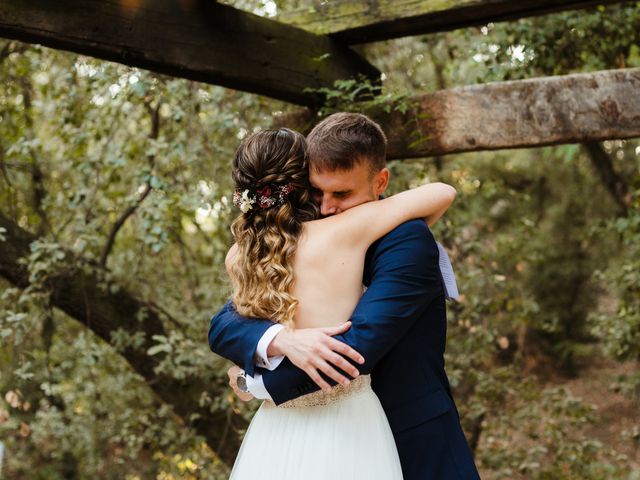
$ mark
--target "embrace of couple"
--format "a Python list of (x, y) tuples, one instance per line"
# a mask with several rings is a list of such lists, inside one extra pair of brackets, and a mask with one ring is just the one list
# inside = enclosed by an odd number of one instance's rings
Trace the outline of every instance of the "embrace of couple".
[(242, 212), (232, 225), (234, 241), (225, 262), (233, 287), (233, 297), (211, 321), (208, 339), (211, 350), (237, 364), (229, 370), (230, 384), (241, 400), (264, 400), (250, 424), (230, 475), (233, 480), (378, 480), (424, 480), (479, 479), (479, 475), (463, 433), (444, 367), (446, 332), (445, 288), (439, 264), (440, 251), (429, 228), (452, 204), (456, 190), (444, 183), (431, 183), (382, 199), (390, 176), (385, 164), (387, 139), (378, 124), (361, 114), (339, 113), (324, 119), (306, 138), (290, 129), (266, 130), (251, 135), (242, 142), (233, 161), (234, 202)]

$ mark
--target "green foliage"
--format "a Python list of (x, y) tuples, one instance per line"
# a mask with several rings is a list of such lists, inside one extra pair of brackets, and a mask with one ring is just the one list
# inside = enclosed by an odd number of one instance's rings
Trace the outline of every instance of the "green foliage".
[[(589, 318), (592, 334), (601, 340), (604, 351), (612, 357), (640, 362), (640, 178), (637, 177), (634, 183), (635, 188), (632, 203), (633, 207), (626, 218), (610, 219), (594, 228), (594, 235), (601, 235), (612, 231), (616, 237), (614, 245), (626, 253), (621, 256), (615, 256), (607, 267), (594, 272), (594, 278), (603, 284), (613, 299), (605, 308), (592, 312)], [(617, 382), (617, 388), (640, 402), (640, 373), (636, 372), (632, 374), (620, 376)]]
[(631, 470), (623, 465), (627, 459), (608, 448), (598, 441), (576, 432), (593, 421), (594, 410), (562, 388), (551, 388), (539, 391), (534, 383), (526, 382), (513, 389), (507, 401), (509, 415), (498, 414), (486, 435), (481, 461), (495, 472), (494, 478), (521, 478), (546, 480), (555, 479), (580, 480), (610, 478), (629, 478)]
[[(81, 268), (98, 275), (104, 292), (125, 288), (154, 305), (160, 304), (168, 337), (158, 338), (149, 355), (167, 352), (156, 373), (187, 382), (194, 377), (207, 378), (215, 391), (225, 387), (227, 363), (211, 354), (204, 340), (209, 318), (227, 296), (228, 287), (222, 261), (230, 241), (228, 226), (231, 216), (228, 199), (231, 186), (228, 165), (240, 137), (258, 125), (268, 125), (271, 111), (285, 106), (256, 97), (152, 74), (148, 72), (43, 48), (1, 43), (16, 51), (3, 60), (0, 96), (0, 203), (3, 213), (31, 231), (43, 234), (26, 259), (31, 286), (23, 291), (2, 284), (0, 288), (0, 359), (1, 365), (0, 390), (3, 396), (13, 392), (20, 397), (20, 406), (0, 405), (2, 438), (6, 446), (4, 472), (12, 478), (33, 478), (34, 467), (42, 478), (145, 478), (184, 473), (183, 478), (225, 478), (226, 470), (203, 440), (186, 428), (167, 405), (161, 405), (141, 378), (134, 374), (118, 353), (131, 346), (140, 346), (145, 333), (125, 334), (123, 329), (112, 331), (110, 346), (73, 321), (50, 307), (48, 281), (59, 274)], [(98, 264), (117, 219), (128, 209), (134, 209), (118, 232), (104, 272)], [(192, 392), (213, 411), (230, 409), (227, 398), (211, 399), (207, 392)], [(159, 109), (159, 135), (152, 138), (152, 111)], [(147, 184), (151, 190), (145, 198), (141, 193)]]
[[(600, 234), (603, 230), (612, 231), (618, 235), (617, 243), (629, 253), (615, 262), (606, 270), (600, 270), (595, 273), (596, 278), (606, 283), (615, 295), (617, 305), (605, 312), (594, 314), (592, 320), (594, 334), (603, 339), (606, 351), (617, 358), (626, 359), (640, 360), (640, 208), (633, 208), (628, 218), (621, 218), (605, 222), (595, 231)], [(637, 204), (640, 197), (640, 189), (638, 195), (633, 201)]]
[(380, 110), (386, 113), (394, 111), (404, 114), (415, 106), (406, 92), (388, 91), (381, 85), (373, 84), (371, 80), (365, 77), (356, 79), (340, 80), (335, 81), (333, 88), (308, 88), (304, 91), (320, 96), (322, 105), (318, 111), (318, 117), (325, 117), (337, 112), (348, 111), (355, 111), (363, 113), (368, 113)]
[(602, 6), (580, 11), (569, 11), (553, 15), (527, 18), (514, 22), (487, 25), (483, 30), (488, 40), (477, 57), (489, 67), (492, 76), (496, 79), (516, 79), (542, 75), (555, 75), (577, 72), (639, 66), (638, 48), (640, 42), (640, 5), (636, 0), (618, 5)]

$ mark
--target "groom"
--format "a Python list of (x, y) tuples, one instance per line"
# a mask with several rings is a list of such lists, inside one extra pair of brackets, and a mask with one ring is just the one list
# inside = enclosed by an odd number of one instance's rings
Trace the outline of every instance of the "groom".
[[(444, 368), (446, 332), (445, 293), (439, 266), (439, 249), (424, 220), (412, 220), (401, 225), (374, 243), (367, 252), (363, 282), (368, 287), (347, 323), (337, 328), (289, 330), (268, 320), (243, 318), (229, 301), (211, 321), (208, 343), (213, 351), (243, 367), (230, 369), (230, 383), (241, 398), (271, 399), (278, 404), (337, 383), (347, 384), (357, 374), (371, 374), (372, 386), (385, 411), (395, 439), (405, 480), (425, 480), (480, 479), (465, 439)], [(377, 124), (361, 114), (339, 113), (322, 120), (309, 135), (310, 181), (323, 216), (332, 215), (365, 202), (377, 200), (387, 187), (389, 171), (385, 168), (386, 138)]]

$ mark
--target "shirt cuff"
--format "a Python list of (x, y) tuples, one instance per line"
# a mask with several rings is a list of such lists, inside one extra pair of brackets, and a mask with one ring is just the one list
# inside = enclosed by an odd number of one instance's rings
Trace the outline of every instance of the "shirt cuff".
[(284, 359), (283, 355), (268, 358), (267, 351), (268, 347), (274, 338), (281, 330), (285, 328), (282, 324), (276, 324), (267, 329), (266, 331), (258, 342), (256, 350), (256, 365), (271, 371), (276, 369)]
[(257, 399), (264, 400), (272, 400), (272, 399), (265, 386), (261, 374), (257, 373), (253, 376), (246, 375), (246, 382), (248, 391)]

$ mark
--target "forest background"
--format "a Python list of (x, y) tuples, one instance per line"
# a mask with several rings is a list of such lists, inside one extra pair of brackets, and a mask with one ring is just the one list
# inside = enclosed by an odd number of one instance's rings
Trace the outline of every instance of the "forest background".
[[(0, 438), (5, 448), (2, 474), (8, 479), (224, 479), (256, 403), (240, 404), (226, 385), (227, 362), (209, 351), (206, 340), (210, 317), (222, 306), (230, 291), (222, 261), (231, 242), (229, 226), (237, 212), (230, 204), (230, 162), (239, 141), (248, 133), (270, 125), (274, 116), (299, 107), (256, 95), (175, 78), (75, 54), (0, 39), (0, 253), (24, 256), (18, 267), (27, 280), (17, 285), (4, 270), (0, 279)], [(464, 427), (484, 479), (640, 479), (640, 140), (614, 140), (540, 148), (481, 152), (390, 162), (393, 193), (427, 181), (445, 181), (458, 189), (457, 201), (433, 231), (450, 253), (463, 297), (448, 306), (447, 368)], [(370, 44), (357, 49), (384, 73), (383, 96), (400, 101), (407, 96), (461, 85), (640, 66), (640, 2), (625, 3)], [(240, 0), (227, 3), (260, 15), (271, 16), (300, 4), (293, 1)], [(334, 99), (327, 109), (359, 109), (350, 100), (357, 85), (344, 81), (327, 93)], [(73, 314), (74, 302), (96, 313), (94, 325)]]

